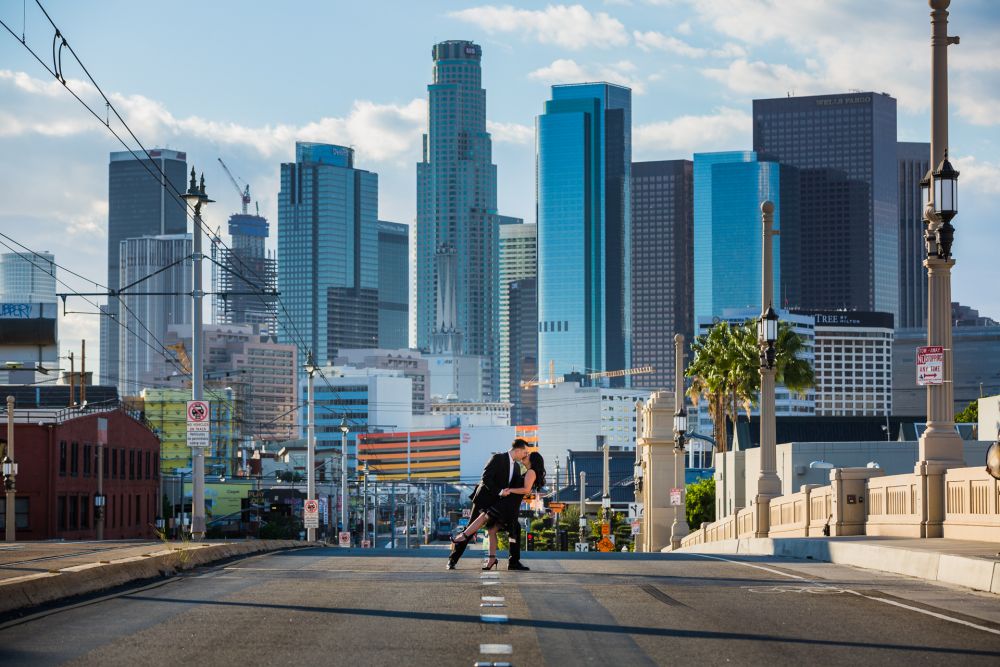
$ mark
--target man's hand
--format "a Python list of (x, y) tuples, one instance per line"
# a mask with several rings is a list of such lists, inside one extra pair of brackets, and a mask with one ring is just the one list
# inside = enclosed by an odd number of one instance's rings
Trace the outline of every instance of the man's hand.
[(504, 497), (508, 496), (510, 492), (508, 488), (505, 488), (500, 491), (500, 497)]

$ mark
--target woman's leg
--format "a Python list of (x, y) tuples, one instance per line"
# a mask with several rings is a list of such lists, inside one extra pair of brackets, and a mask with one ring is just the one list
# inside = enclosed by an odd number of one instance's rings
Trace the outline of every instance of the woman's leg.
[(489, 557), (495, 557), (497, 552), (498, 542), (497, 533), (498, 535), (499, 525), (493, 525), (489, 530)]
[(453, 541), (458, 543), (471, 540), (478, 530), (485, 524), (488, 519), (488, 515), (484, 512), (482, 512), (463, 529)]

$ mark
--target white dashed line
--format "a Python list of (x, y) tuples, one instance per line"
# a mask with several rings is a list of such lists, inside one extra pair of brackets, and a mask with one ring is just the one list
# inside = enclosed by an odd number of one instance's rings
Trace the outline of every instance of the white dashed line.
[(480, 644), (480, 653), (486, 655), (510, 655), (513, 651), (512, 645), (504, 644)]

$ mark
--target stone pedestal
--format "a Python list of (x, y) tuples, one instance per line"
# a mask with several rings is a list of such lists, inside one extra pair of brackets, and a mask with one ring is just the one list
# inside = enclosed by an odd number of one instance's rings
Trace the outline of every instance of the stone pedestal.
[[(675, 461), (683, 458), (674, 456), (673, 424), (674, 398), (669, 392), (655, 392), (642, 410), (642, 430), (638, 440), (644, 468), (643, 495), (644, 508), (641, 533), (643, 552), (658, 552), (671, 545), (671, 530), (674, 519), (674, 509), (670, 504), (670, 489), (675, 486)], [(683, 468), (679, 480), (683, 485)], [(687, 535), (685, 519), (683, 524)]]

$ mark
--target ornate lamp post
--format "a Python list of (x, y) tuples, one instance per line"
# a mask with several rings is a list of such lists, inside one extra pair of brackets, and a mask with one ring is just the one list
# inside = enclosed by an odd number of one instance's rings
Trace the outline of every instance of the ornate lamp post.
[(347, 435), (350, 429), (344, 416), (339, 427), (341, 434), (341, 522), (343, 531), (349, 531), (347, 480)]
[[(685, 436), (688, 426), (688, 418), (684, 403), (684, 382), (683, 378), (684, 356), (684, 336), (677, 333), (674, 337), (675, 349), (675, 410), (673, 418), (674, 445), (673, 458), (674, 488), (681, 488), (680, 505), (673, 505), (673, 518), (670, 537), (671, 549), (678, 549), (681, 545), (681, 540), (689, 533), (684, 508), (685, 456)], [(675, 499), (671, 497), (671, 505)]]
[(5, 494), (5, 541), (12, 543), (16, 538), (16, 494), (15, 484), (17, 472), (17, 464), (14, 458), (14, 410), (15, 400), (13, 396), (7, 396), (6, 400), (7, 420), (7, 444), (2, 463), (2, 469)]
[(757, 482), (757, 493), (755, 499), (755, 537), (767, 537), (769, 532), (769, 504), (771, 499), (780, 496), (780, 481), (776, 472), (775, 395), (775, 346), (778, 330), (778, 317), (772, 306), (773, 292), (773, 237), (779, 233), (773, 227), (774, 203), (766, 201), (761, 204), (762, 222), (762, 311), (758, 326), (758, 343), (760, 351), (760, 471)]
[(930, 164), (935, 168), (923, 186), (926, 258), (924, 262), (928, 275), (928, 346), (940, 346), (943, 350), (942, 380), (940, 384), (927, 385), (927, 427), (919, 441), (919, 459), (915, 468), (921, 516), (918, 537), (938, 537), (942, 535), (945, 509), (944, 488), (944, 473), (949, 468), (963, 465), (962, 442), (954, 427), (953, 366), (951, 315), (951, 270), (955, 263), (951, 250), (955, 230), (951, 223), (957, 212), (957, 173), (948, 160), (948, 115), (947, 46), (959, 43), (958, 37), (947, 36), (947, 19), (950, 0), (930, 0), (932, 33), (931, 44), (932, 66)]
[[(315, 452), (316, 448), (315, 435), (315, 414), (314, 376), (317, 370), (311, 349), (307, 354), (307, 358), (304, 369), (307, 374), (307, 500), (315, 500)], [(316, 528), (310, 527), (307, 530), (307, 541), (314, 542), (316, 538)]]

